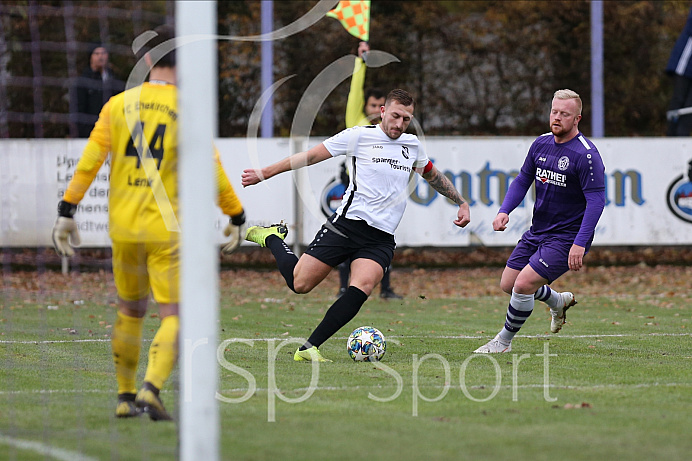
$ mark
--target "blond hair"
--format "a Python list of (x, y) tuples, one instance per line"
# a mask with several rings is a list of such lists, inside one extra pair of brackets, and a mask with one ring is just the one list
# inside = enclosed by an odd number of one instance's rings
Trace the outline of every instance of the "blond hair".
[(561, 100), (569, 99), (575, 99), (577, 104), (577, 109), (578, 115), (581, 115), (582, 109), (582, 102), (580, 96), (575, 92), (571, 90), (567, 89), (557, 90), (554, 94), (553, 99), (563, 99)]

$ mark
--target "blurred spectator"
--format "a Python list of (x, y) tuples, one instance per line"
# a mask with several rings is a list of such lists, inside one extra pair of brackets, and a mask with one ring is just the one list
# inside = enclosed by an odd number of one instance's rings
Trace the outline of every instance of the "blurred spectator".
[(89, 55), (89, 64), (80, 77), (77, 86), (77, 115), (78, 137), (83, 138), (88, 138), (97, 120), (101, 109), (110, 97), (123, 91), (125, 86), (123, 82), (115, 78), (108, 60), (108, 52), (103, 45), (95, 45), (90, 48)]
[(692, 113), (684, 114), (670, 113), (670, 111), (676, 111), (680, 109), (689, 108), (692, 112), (692, 10), (691, 8), (686, 24), (671, 53), (665, 72), (673, 77), (673, 93), (669, 107), (667, 136), (689, 136), (692, 129)]

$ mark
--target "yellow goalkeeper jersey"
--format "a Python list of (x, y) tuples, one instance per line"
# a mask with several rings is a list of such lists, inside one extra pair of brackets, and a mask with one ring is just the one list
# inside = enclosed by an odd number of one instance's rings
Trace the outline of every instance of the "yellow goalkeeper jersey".
[[(72, 204), (79, 203), (110, 152), (109, 225), (109, 234), (112, 240), (123, 242), (145, 242), (170, 241), (179, 239), (178, 214), (178, 184), (177, 89), (173, 84), (146, 83), (114, 96), (104, 105), (63, 199)], [(221, 165), (218, 152), (215, 152), (218, 203), (224, 213), (230, 216), (238, 215), (242, 211), (242, 207)]]

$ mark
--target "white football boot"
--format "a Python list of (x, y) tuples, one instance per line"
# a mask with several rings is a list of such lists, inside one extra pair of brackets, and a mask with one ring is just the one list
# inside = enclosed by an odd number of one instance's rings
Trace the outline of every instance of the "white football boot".
[(577, 304), (577, 302), (572, 292), (561, 292), (560, 295), (563, 302), (563, 306), (555, 308), (550, 308), (551, 320), (551, 333), (558, 333), (562, 328), (566, 321), (566, 311), (571, 307)]
[(511, 341), (508, 343), (501, 339), (498, 334), (496, 337), (484, 345), (475, 350), (474, 353), (484, 354), (499, 353), (507, 353), (511, 351)]

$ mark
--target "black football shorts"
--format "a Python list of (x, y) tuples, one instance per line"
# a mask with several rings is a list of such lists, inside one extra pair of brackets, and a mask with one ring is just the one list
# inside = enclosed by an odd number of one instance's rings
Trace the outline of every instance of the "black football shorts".
[(383, 270), (387, 270), (391, 263), (396, 245), (393, 235), (370, 226), (365, 221), (348, 219), (334, 214), (324, 224), (308, 247), (306, 253), (333, 267), (345, 261), (351, 261), (361, 258), (373, 260), (382, 266)]

